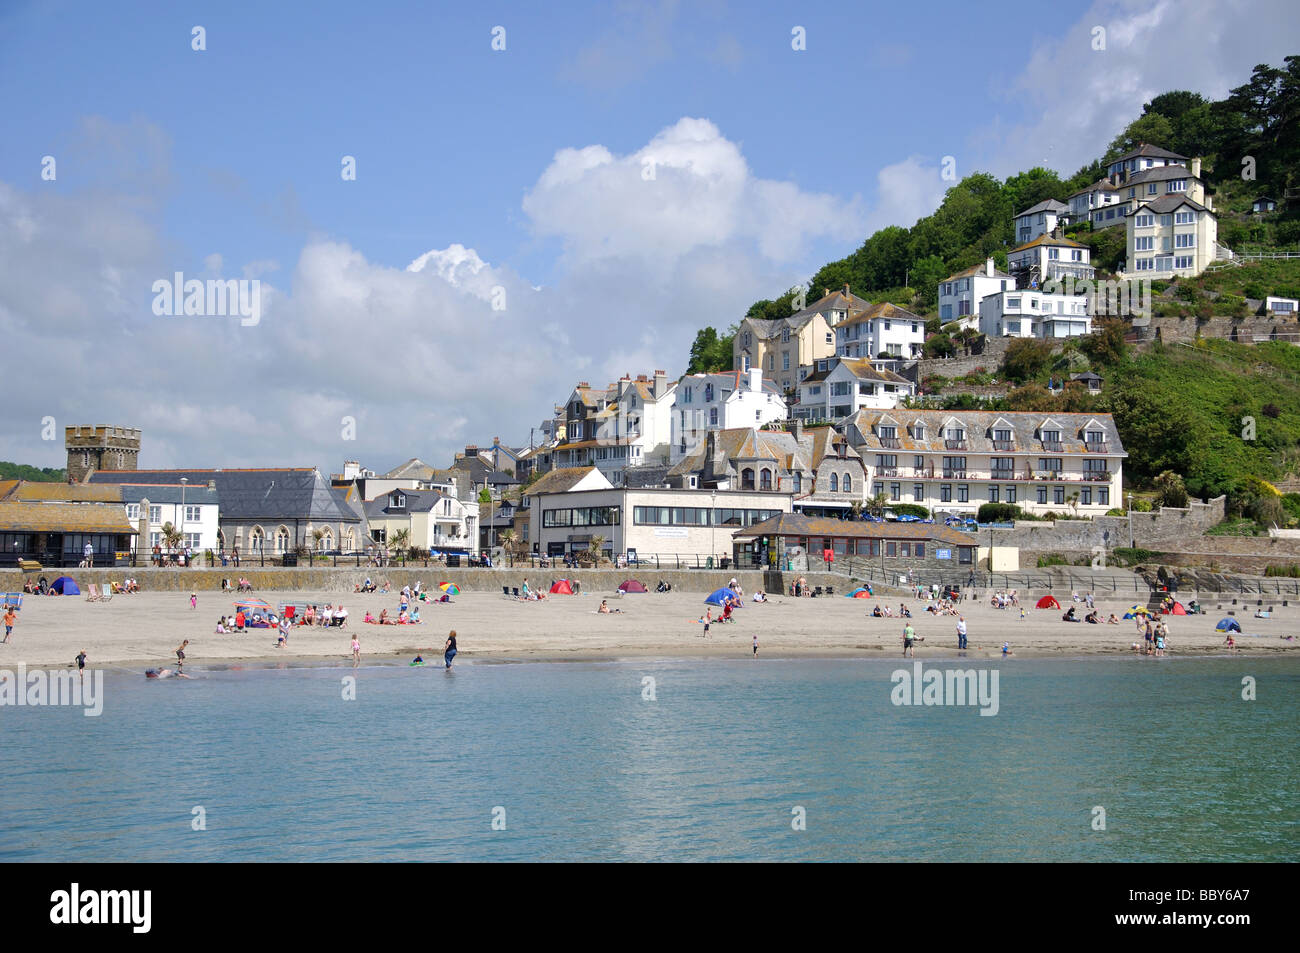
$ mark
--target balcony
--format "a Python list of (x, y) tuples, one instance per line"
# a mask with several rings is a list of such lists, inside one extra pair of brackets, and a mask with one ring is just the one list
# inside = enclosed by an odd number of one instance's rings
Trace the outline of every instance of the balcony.
[(945, 439), (945, 449), (952, 450), (968, 450), (968, 444), (965, 439)]
[(1105, 441), (1089, 441), (1084, 444), (1085, 451), (1091, 453), (1105, 453), (1109, 451), (1109, 444)]
[(1010, 468), (1005, 470), (995, 470), (991, 471), (991, 479), (997, 481), (1011, 481), (1015, 480), (1015, 471)]
[(936, 475), (935, 469), (931, 467), (932, 468), (912, 468), (912, 475), (914, 478), (925, 479), (933, 479)]
[(901, 445), (899, 439), (895, 437), (881, 437), (879, 438), (881, 447), (892, 449), (899, 449)]
[(877, 477), (898, 477), (900, 473), (899, 468), (895, 467), (877, 467), (874, 472)]
[(1064, 445), (1059, 441), (1052, 441), (1044, 440), (1042, 443), (1042, 447), (1045, 452), (1050, 452), (1059, 453), (1064, 452)]
[(964, 480), (968, 479), (966, 470), (950, 469), (943, 469), (943, 479), (951, 479)]
[(995, 451), (1015, 451), (1015, 440), (995, 440), (993, 442), (993, 447)]
[(1111, 475), (1108, 471), (1088, 470), (1083, 472), (1083, 478), (1085, 481), (1102, 482), (1107, 482), (1111, 479)]

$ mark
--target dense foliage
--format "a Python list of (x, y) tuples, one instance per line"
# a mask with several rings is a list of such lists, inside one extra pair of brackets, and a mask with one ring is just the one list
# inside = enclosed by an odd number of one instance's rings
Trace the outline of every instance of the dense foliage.
[(67, 478), (66, 469), (42, 468), (0, 460), (0, 479), (5, 480), (19, 479), (35, 482), (64, 482)]

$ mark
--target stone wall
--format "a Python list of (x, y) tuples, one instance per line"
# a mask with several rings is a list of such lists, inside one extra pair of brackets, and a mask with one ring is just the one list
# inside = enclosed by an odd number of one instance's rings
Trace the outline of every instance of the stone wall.
[(1193, 343), (1199, 332), (1202, 337), (1237, 340), (1243, 343), (1252, 343), (1256, 337), (1276, 338), (1295, 342), (1300, 339), (1300, 318), (1268, 315), (1243, 318), (1213, 317), (1203, 322), (1194, 317), (1165, 317), (1153, 316), (1148, 324), (1134, 326), (1140, 342), (1159, 340), (1165, 343)]
[[(1063, 520), (1052, 522), (1021, 521), (1012, 529), (997, 529), (981, 533), (981, 543), (987, 544), (991, 531), (994, 546), (1016, 546), (1022, 551), (1022, 566), (1027, 554), (1062, 553), (1091, 553), (1096, 545), (1108, 550), (1130, 545), (1128, 515), (1112, 517), (1101, 516), (1090, 520)], [(1166, 508), (1151, 513), (1132, 513), (1132, 537), (1136, 547), (1156, 550), (1174, 548), (1192, 538), (1201, 537), (1203, 533), (1223, 520), (1225, 512), (1225, 498), (1221, 496), (1207, 502), (1192, 501), (1187, 508)]]
[(1009, 345), (1013, 338), (993, 338), (985, 337), (982, 353), (943, 359), (921, 359), (916, 362), (914, 378), (911, 374), (905, 375), (918, 382), (930, 375), (939, 375), (949, 378), (961, 377), (974, 372), (977, 367), (983, 367), (987, 373), (995, 373), (1002, 363)]

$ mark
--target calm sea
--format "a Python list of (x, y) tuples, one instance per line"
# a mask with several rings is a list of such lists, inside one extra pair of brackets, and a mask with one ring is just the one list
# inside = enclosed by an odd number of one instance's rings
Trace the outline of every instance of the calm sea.
[[(77, 709), (0, 708), (0, 860), (139, 861), (601, 860), (1294, 861), (1300, 854), (1296, 724), (1300, 703), (1300, 660), (1115, 659), (999, 661), (999, 712), (988, 718), (972, 707), (903, 707), (892, 704), (890, 675), (903, 661), (669, 660), (598, 663), (494, 663), (464, 659), (450, 675), (438, 667), (289, 668), (206, 671), (193, 681), (148, 681), (140, 674), (108, 673), (103, 716), (88, 719)], [(1257, 701), (1242, 700), (1243, 675), (1256, 679)], [(344, 700), (344, 677), (356, 674), (355, 700)], [(926, 667), (972, 667), (978, 663), (926, 660)]]

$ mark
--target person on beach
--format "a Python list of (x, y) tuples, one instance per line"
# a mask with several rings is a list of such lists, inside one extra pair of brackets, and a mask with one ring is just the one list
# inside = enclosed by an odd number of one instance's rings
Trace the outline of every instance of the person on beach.
[(757, 634), (754, 634), (752, 642), (752, 657), (756, 657), (758, 650), (759, 646), (759, 642)]
[(602, 599), (599, 607), (597, 611), (602, 614), (610, 614), (610, 609), (607, 604), (607, 601)]
[(360, 645), (359, 638), (354, 634), (351, 641), (351, 647), (352, 657), (355, 667), (359, 664), (360, 656)]
[(281, 618), (278, 624), (279, 634), (279, 641), (282, 647), (287, 647), (287, 642), (291, 623), (287, 617)]
[(182, 643), (177, 649), (175, 653), (178, 659), (178, 670), (182, 669), (185, 658), (185, 654), (184, 649), (190, 644), (190, 640), (186, 639)]
[(84, 648), (75, 658), (79, 673), (79, 678), (84, 681), (84, 672), (87, 660), (87, 655)]
[(956, 628), (958, 640), (958, 647), (961, 651), (967, 649), (967, 626), (963, 616), (959, 616), (958, 622)]
[(446, 670), (450, 670), (455, 656), (458, 653), (456, 631), (451, 630), (444, 646), (444, 652), (445, 666)]
[(709, 637), (710, 628), (712, 620), (711, 613), (711, 609), (706, 610), (706, 615), (703, 620), (704, 625), (702, 637)]
[(192, 610), (196, 610), (197, 606), (197, 596), (196, 592), (192, 591), (190, 597), (190, 604)]
[(3, 619), (3, 623), (5, 627), (5, 635), (2, 643), (10, 643), (13, 628), (16, 622), (16, 614), (13, 606), (7, 606)]
[(1236, 643), (1232, 633), (1229, 631), (1224, 643), (1227, 647), (1230, 653), (1235, 651)]
[(1001, 651), (1004, 658), (1014, 654), (1009, 647), (1009, 643), (1004, 641)]
[(910, 652), (911, 657), (914, 657), (915, 633), (913, 626), (908, 621), (903, 630), (903, 640), (904, 646), (903, 653), (904, 657), (908, 657)]

